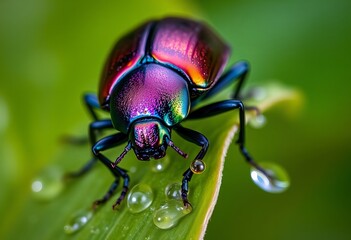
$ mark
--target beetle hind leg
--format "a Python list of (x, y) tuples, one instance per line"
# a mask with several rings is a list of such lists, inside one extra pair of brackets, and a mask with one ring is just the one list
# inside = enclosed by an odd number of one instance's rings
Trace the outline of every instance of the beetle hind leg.
[[(237, 142), (241, 153), (244, 157), (247, 163), (264, 174), (267, 178), (272, 179), (273, 177), (264, 170), (260, 165), (256, 163), (247, 150), (245, 146), (245, 108), (243, 103), (239, 100), (229, 99), (231, 100), (226, 100), (210, 104), (206, 106), (200, 108), (194, 111), (189, 114), (188, 119), (197, 119), (204, 118), (220, 114), (229, 111), (237, 109), (239, 110), (239, 136)], [(249, 107), (254, 110), (256, 108)]]

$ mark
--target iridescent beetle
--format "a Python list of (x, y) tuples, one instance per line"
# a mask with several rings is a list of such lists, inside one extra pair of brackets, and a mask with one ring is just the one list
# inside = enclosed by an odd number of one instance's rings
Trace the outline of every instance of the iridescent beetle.
[[(245, 108), (239, 97), (240, 90), (250, 67), (246, 62), (239, 62), (222, 75), (223, 70), (228, 60), (230, 49), (206, 24), (184, 18), (171, 17), (160, 20), (150, 21), (132, 31), (117, 42), (107, 60), (100, 83), (98, 99), (95, 95), (88, 94), (84, 96), (85, 102), (94, 120), (90, 125), (89, 132), (94, 157), (78, 172), (69, 175), (78, 176), (88, 171), (98, 159), (115, 175), (115, 181), (102, 199), (95, 201), (95, 206), (105, 202), (109, 199), (117, 187), (120, 178), (123, 178), (123, 189), (113, 208), (120, 204), (128, 191), (129, 177), (126, 171), (117, 165), (132, 148), (137, 158), (144, 161), (153, 158), (158, 159), (164, 157), (168, 146), (172, 148), (183, 157), (188, 157), (171, 141), (171, 130), (175, 131), (186, 140), (199, 145), (201, 149), (188, 169), (184, 172), (181, 189), (182, 199), (185, 206), (189, 206), (188, 195), (188, 184), (194, 173), (201, 173), (205, 167), (203, 160), (209, 146), (207, 138), (199, 132), (181, 126), (183, 120), (204, 118), (237, 109), (239, 110), (240, 128), (239, 136), (237, 143), (241, 152), (247, 161), (251, 165), (269, 178), (271, 177), (259, 166), (254, 162), (245, 147)], [(237, 80), (237, 84), (230, 99), (214, 103), (195, 109), (199, 102), (207, 99)], [(100, 152), (126, 143), (124, 150), (116, 160), (112, 162)], [(114, 128), (119, 132), (97, 141), (97, 131)], [(101, 109), (110, 113), (111, 120), (100, 120), (94, 110)]]

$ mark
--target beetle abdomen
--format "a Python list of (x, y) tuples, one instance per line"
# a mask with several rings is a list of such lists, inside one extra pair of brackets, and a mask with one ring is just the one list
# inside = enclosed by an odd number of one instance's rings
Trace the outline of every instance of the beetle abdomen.
[(150, 48), (151, 55), (157, 60), (163, 63), (172, 64), (179, 68), (187, 74), (190, 80), (190, 82), (195, 91), (203, 91), (211, 87), (220, 75), (221, 74), (229, 56), (229, 49), (225, 43), (204, 24), (189, 19), (173, 18), (167, 18), (160, 21), (154, 26), (152, 40), (153, 38)]
[(152, 22), (143, 25), (132, 32), (128, 34), (122, 38), (117, 42), (109, 56), (105, 65), (100, 83), (99, 90), (99, 100), (101, 105), (104, 106), (105, 105), (114, 86), (118, 81), (121, 77), (124, 74), (134, 67), (138, 62), (145, 54), (145, 47), (150, 28)]
[(188, 115), (190, 108), (190, 99), (187, 82), (176, 72), (161, 65), (152, 63), (142, 65), (124, 76), (115, 86), (112, 91), (110, 100), (111, 118), (115, 128), (120, 131), (126, 133), (131, 123), (137, 119), (148, 117), (155, 117), (161, 119), (166, 125), (170, 127), (180, 122)]

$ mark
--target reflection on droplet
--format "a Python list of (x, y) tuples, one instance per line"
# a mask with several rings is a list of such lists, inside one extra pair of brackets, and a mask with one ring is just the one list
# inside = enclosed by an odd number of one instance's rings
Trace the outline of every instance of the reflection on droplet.
[(33, 195), (37, 200), (46, 201), (50, 200), (54, 198), (60, 194), (63, 189), (64, 185), (62, 179), (63, 174), (61, 169), (56, 166), (50, 166), (42, 171), (36, 178), (32, 181), (31, 188)]
[(165, 194), (168, 199), (174, 199), (181, 200), (181, 184), (179, 183), (172, 183), (167, 186), (165, 190)]
[(87, 209), (89, 210), (82, 210), (76, 213), (68, 222), (64, 227), (64, 232), (67, 234), (72, 234), (76, 232), (86, 225), (91, 219), (93, 215), (93, 210), (91, 209)]
[(153, 221), (156, 226), (161, 229), (168, 229), (173, 227), (177, 224), (180, 219), (190, 213), (192, 210), (191, 206), (190, 206), (186, 208), (184, 205), (183, 201), (179, 200), (175, 200), (173, 199), (167, 201), (156, 210), (154, 214)]
[(262, 128), (266, 123), (266, 117), (262, 114), (260, 114), (255, 116), (250, 119), (249, 124), (254, 128)]
[(195, 159), (190, 165), (190, 170), (195, 174), (200, 174), (204, 172), (206, 168), (206, 167), (205, 163), (201, 160), (199, 159)]
[(127, 201), (127, 205), (130, 212), (134, 213), (138, 213), (143, 211), (149, 207), (153, 201), (154, 196), (151, 188), (149, 185), (141, 183), (134, 186), (131, 190), (128, 195)]
[(271, 163), (261, 163), (260, 165), (266, 172), (266, 173), (270, 175), (270, 178), (268, 177), (260, 171), (254, 168), (251, 169), (251, 177), (255, 184), (259, 187), (265, 191), (272, 193), (279, 193), (284, 191), (289, 187), (290, 183), (289, 177), (285, 170), (279, 166), (275, 164)]
[(152, 160), (150, 164), (151, 164), (151, 170), (154, 172), (162, 172), (167, 168), (170, 163), (170, 158), (166, 155), (164, 158), (160, 159), (158, 159)]

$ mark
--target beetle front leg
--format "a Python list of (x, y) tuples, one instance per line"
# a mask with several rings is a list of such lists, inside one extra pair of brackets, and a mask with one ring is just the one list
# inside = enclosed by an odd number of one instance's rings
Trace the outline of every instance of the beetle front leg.
[(127, 141), (128, 137), (125, 133), (118, 133), (113, 135), (106, 137), (100, 140), (94, 145), (92, 149), (94, 156), (102, 162), (110, 171), (115, 177), (115, 180), (104, 197), (94, 202), (93, 208), (96, 208), (100, 204), (104, 203), (110, 198), (117, 187), (120, 177), (124, 178), (123, 179), (123, 188), (121, 193), (119, 197), (113, 206), (113, 209), (120, 204), (125, 197), (127, 193), (129, 184), (129, 177), (127, 171), (117, 166), (112, 166), (113, 162), (110, 161), (107, 157), (100, 153), (100, 152), (117, 146)]
[(196, 144), (201, 147), (200, 151), (195, 158), (195, 159), (191, 164), (190, 168), (185, 171), (183, 175), (183, 177), (181, 189), (182, 201), (183, 199), (184, 206), (188, 207), (191, 206), (191, 205), (188, 199), (188, 184), (191, 180), (192, 177), (194, 173), (198, 174), (202, 173), (205, 169), (205, 164), (202, 160), (204, 157), (206, 153), (209, 146), (209, 143), (207, 138), (202, 134), (196, 131), (187, 128), (181, 127), (183, 126), (179, 125), (175, 128), (175, 130), (180, 136), (189, 141)]

